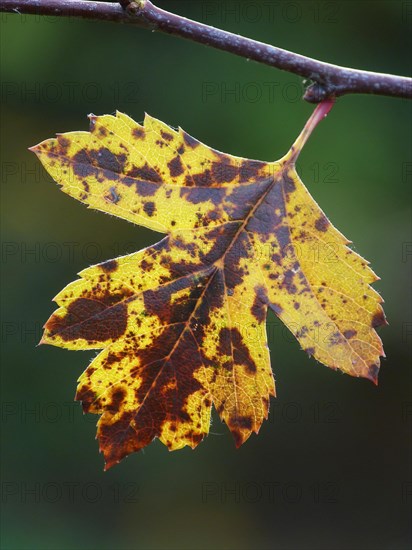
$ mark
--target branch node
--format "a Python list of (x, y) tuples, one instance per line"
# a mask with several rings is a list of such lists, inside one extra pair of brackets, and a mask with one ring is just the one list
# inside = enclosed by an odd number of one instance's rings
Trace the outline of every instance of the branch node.
[(319, 103), (324, 100), (328, 98), (335, 98), (335, 93), (334, 88), (318, 82), (314, 82), (314, 83), (307, 87), (303, 97), (303, 99), (311, 103)]
[(128, 6), (127, 7), (127, 12), (131, 15), (135, 15), (135, 16), (139, 15), (142, 10), (144, 10), (146, 0), (139, 0), (131, 2), (130, 2)]

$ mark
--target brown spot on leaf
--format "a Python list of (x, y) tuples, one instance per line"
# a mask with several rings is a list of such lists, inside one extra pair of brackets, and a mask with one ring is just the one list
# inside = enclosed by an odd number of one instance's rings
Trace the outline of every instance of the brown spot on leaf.
[(205, 171), (200, 173), (194, 174), (192, 175), (192, 179), (194, 183), (195, 186), (202, 187), (206, 187), (212, 185), (214, 181), (210, 170), (206, 169)]
[(82, 385), (78, 390), (75, 397), (76, 401), (81, 401), (83, 409), (85, 413), (89, 412), (92, 405), (96, 398), (96, 395), (89, 385)]
[(67, 138), (61, 135), (59, 136), (58, 137), (58, 142), (60, 150), (60, 152), (62, 155), (66, 155), (69, 147), (70, 145), (70, 140)]
[(379, 309), (373, 316), (371, 324), (372, 328), (377, 328), (381, 326), (386, 325), (388, 324), (385, 316), (383, 310)]
[(166, 140), (167, 141), (172, 141), (173, 139), (173, 135), (168, 132), (161, 130), (161, 134), (162, 138)]
[(137, 127), (132, 130), (132, 134), (136, 139), (140, 139), (144, 137), (144, 132), (143, 128), (139, 128)]
[(200, 142), (196, 139), (191, 136), (184, 131), (182, 131), (183, 138), (186, 145), (191, 148), (194, 149), (200, 145)]
[(103, 147), (97, 150), (93, 150), (89, 151), (89, 155), (94, 165), (106, 170), (117, 173), (119, 174), (123, 172), (126, 160), (126, 154), (115, 154), (111, 152), (107, 147)]
[[(124, 302), (113, 305), (87, 298), (77, 298), (67, 307), (67, 312), (63, 318), (52, 316), (46, 324), (46, 329), (50, 332), (51, 336), (58, 334), (60, 338), (66, 341), (70, 341), (81, 339), (92, 342), (101, 342), (118, 339), (125, 332), (127, 324), (127, 306)], [(99, 299), (104, 300), (104, 295)]]
[(159, 185), (151, 182), (142, 181), (140, 180), (134, 179), (130, 177), (126, 177), (121, 180), (123, 184), (129, 187), (135, 187), (136, 193), (140, 196), (144, 197), (151, 196), (155, 195), (159, 188)]
[(247, 430), (251, 430), (253, 425), (251, 417), (247, 416), (235, 416), (230, 418), (229, 422), (229, 426), (243, 429)]
[(243, 340), (242, 335), (237, 328), (230, 329), (231, 333), (231, 338), (233, 350), (233, 356), (235, 364), (244, 365), (249, 373), (252, 374), (256, 373), (257, 369), (255, 362), (251, 356), (248, 348), (245, 344)]
[(261, 169), (266, 165), (259, 161), (244, 160), (240, 166), (239, 171), (239, 178), (240, 184), (257, 178)]
[(144, 212), (150, 217), (153, 216), (156, 211), (156, 206), (154, 202), (150, 201), (145, 203), (144, 202), (143, 208)]
[(116, 260), (112, 259), (114, 260), (109, 260), (101, 264), (100, 265), (101, 269), (106, 272), (112, 272), (116, 270), (118, 266), (118, 264), (117, 260)]
[(122, 403), (125, 399), (126, 397), (126, 393), (124, 389), (120, 388), (114, 388), (110, 396), (111, 401), (107, 406), (106, 404), (106, 409), (111, 412), (116, 412), (119, 410)]
[(280, 286), (285, 289), (290, 294), (296, 294), (297, 292), (297, 288), (295, 283), (294, 282), (295, 275), (296, 275), (294, 271), (290, 270), (287, 270), (284, 274), (283, 280)]
[[(146, 310), (151, 315), (156, 315), (165, 324), (184, 322), (189, 319), (198, 299), (202, 293), (207, 277), (204, 275), (195, 286), (193, 277), (189, 276), (180, 278), (155, 290), (149, 290), (145, 291), (143, 296)], [(187, 290), (187, 294), (177, 299), (172, 300), (174, 294), (179, 293), (184, 290)]]
[(326, 217), (323, 215), (317, 219), (315, 223), (315, 227), (318, 231), (325, 232), (326, 232), (330, 224)]
[(264, 322), (266, 315), (266, 304), (268, 303), (267, 292), (265, 287), (261, 285), (255, 286), (255, 297), (254, 302), (251, 309), (252, 314), (258, 322)]
[(213, 180), (219, 184), (232, 182), (237, 176), (240, 170), (235, 166), (219, 162), (213, 162), (211, 170)]
[(90, 158), (85, 150), (80, 150), (72, 157), (72, 161), (73, 169), (74, 173), (81, 178), (86, 178), (92, 175), (96, 175), (96, 168), (92, 164)]
[(296, 185), (294, 180), (287, 175), (284, 175), (282, 180), (283, 188), (286, 194), (289, 194), (295, 191), (296, 189)]
[(184, 173), (184, 169), (181, 161), (180, 156), (177, 156), (171, 160), (167, 165), (169, 169), (170, 175), (172, 177), (176, 177)]
[(138, 178), (149, 182), (160, 183), (162, 182), (162, 179), (156, 170), (145, 163), (145, 165), (138, 167), (133, 167), (128, 173), (127, 171), (127, 176), (134, 178)]

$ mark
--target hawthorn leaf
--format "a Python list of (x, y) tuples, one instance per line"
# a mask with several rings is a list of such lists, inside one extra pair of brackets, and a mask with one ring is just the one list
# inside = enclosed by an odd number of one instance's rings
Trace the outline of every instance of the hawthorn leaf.
[(90, 116), (90, 132), (65, 132), (32, 148), (62, 191), (91, 207), (165, 234), (161, 241), (140, 251), (87, 268), (54, 298), (59, 307), (47, 321), (41, 342), (73, 350), (102, 349), (80, 377), (76, 396), (86, 412), (100, 414), (97, 435), (107, 468), (158, 438), (172, 451), (188, 445), (193, 448), (208, 434), (212, 404), (233, 435), (238, 447), (267, 419), (270, 396), (276, 395), (265, 328), (268, 307), (274, 311), (310, 356), (327, 366), (353, 376), (367, 378), (376, 383), (383, 347), (375, 328), (386, 323), (379, 294), (369, 285), (378, 279), (365, 260), (348, 247), (349, 241), (334, 228), (302, 183), (295, 169), (296, 159), (314, 128), (334, 104), (329, 100), (319, 104), (288, 153), (276, 162), (249, 160), (218, 152), (185, 133), (147, 115), (142, 126), (124, 114)]

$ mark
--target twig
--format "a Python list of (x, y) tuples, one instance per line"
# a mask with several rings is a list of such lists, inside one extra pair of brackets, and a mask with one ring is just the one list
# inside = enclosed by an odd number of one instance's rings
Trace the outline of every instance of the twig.
[(313, 103), (317, 103), (328, 97), (335, 97), (353, 93), (372, 94), (406, 98), (412, 98), (412, 79), (410, 78), (343, 67), (323, 62), (197, 22), (163, 10), (155, 6), (148, 0), (140, 0), (133, 2), (126, 0), (116, 3), (100, 2), (85, 0), (0, 0), (0, 12), (27, 14), (80, 17), (88, 19), (128, 23), (178, 36), (225, 51), (293, 73), (310, 80), (312, 84), (305, 90), (304, 99)]

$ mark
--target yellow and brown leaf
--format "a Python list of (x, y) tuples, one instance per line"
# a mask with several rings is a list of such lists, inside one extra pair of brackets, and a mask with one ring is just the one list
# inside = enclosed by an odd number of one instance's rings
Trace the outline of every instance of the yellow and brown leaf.
[(80, 273), (81, 278), (67, 286), (55, 299), (60, 308), (47, 321), (42, 342), (70, 349), (102, 349), (79, 380), (76, 399), (82, 401), (85, 411), (102, 415), (98, 424), (98, 437), (107, 468), (149, 444), (157, 436), (171, 451), (188, 445), (193, 448), (208, 434), (212, 404), (230, 429), (239, 447), (267, 419), (270, 396), (275, 394), (265, 327), (267, 308), (271, 308), (290, 329), (306, 352), (331, 368), (376, 381), (383, 349), (375, 328), (385, 323), (380, 296), (369, 285), (377, 278), (364, 260), (350, 249), (347, 241), (330, 223), (299, 179), (294, 166), (298, 154), (313, 128), (326, 112), (317, 110), (288, 154), (274, 164), (244, 159), (217, 152), (183, 132), (147, 116), (142, 127), (124, 114), (91, 116), (90, 132), (71, 132), (43, 142), (32, 149), (64, 192), (94, 208), (167, 234), (159, 243), (136, 253), (93, 266)]

